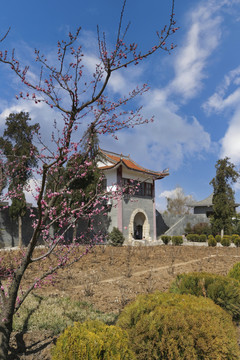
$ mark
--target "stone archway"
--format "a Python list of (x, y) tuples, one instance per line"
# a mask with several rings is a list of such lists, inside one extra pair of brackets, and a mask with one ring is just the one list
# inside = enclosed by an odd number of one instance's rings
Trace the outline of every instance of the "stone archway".
[(135, 209), (131, 215), (129, 225), (129, 239), (131, 242), (136, 240), (144, 240), (149, 241), (151, 240), (150, 235), (150, 223), (149, 225), (148, 217), (145, 211), (139, 208)]

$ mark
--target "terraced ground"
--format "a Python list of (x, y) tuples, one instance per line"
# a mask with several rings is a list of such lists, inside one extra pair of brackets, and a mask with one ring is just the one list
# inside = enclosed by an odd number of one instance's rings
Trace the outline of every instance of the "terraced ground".
[[(140, 293), (152, 292), (157, 289), (163, 291), (167, 291), (171, 282), (177, 274), (185, 272), (203, 271), (226, 275), (234, 263), (240, 261), (240, 250), (236, 248), (212, 248), (201, 246), (167, 246), (163, 245), (151, 247), (122, 247), (96, 246), (88, 255), (84, 256), (80, 262), (76, 263), (70, 268), (60, 271), (54, 282), (54, 285), (45, 285), (40, 289), (34, 290), (34, 302), (26, 303), (27, 307), (31, 306), (31, 311), (20, 313), (19, 321), (16, 317), (15, 325), (18, 331), (14, 332), (11, 342), (12, 351), (8, 359), (33, 360), (50, 360), (50, 349), (56, 338), (61, 324), (60, 320), (53, 326), (51, 316), (46, 315), (63, 308), (63, 315), (68, 322), (78, 319), (80, 311), (79, 306), (85, 307), (84, 313), (79, 319), (84, 319), (89, 316), (102, 318), (111, 323), (126, 304), (134, 299)], [(39, 275), (40, 269), (35, 265), (27, 272), (23, 286), (27, 287), (31, 280)], [(4, 258), (6, 262), (11, 262), (16, 253), (5, 252)], [(60, 315), (56, 312), (55, 319)], [(19, 331), (23, 326), (24, 332)], [(47, 261), (44, 266), (48, 266)]]

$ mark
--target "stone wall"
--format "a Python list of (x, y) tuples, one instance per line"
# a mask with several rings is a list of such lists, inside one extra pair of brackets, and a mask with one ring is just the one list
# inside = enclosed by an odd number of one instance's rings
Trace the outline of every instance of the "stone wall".
[(175, 235), (182, 235), (185, 233), (185, 229), (188, 223), (190, 223), (192, 227), (193, 226), (199, 223), (210, 223), (209, 218), (204, 214), (195, 214), (177, 215), (161, 214), (157, 211), (157, 232), (158, 236), (162, 235), (163, 234), (172, 236)]

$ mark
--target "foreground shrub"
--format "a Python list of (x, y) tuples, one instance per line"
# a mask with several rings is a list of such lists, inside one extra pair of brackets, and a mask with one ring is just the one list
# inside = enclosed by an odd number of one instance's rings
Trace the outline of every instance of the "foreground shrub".
[(221, 245), (226, 247), (230, 246), (231, 242), (231, 237), (228, 235), (224, 235), (221, 240), (221, 242), (220, 240)]
[(127, 332), (115, 326), (109, 326), (99, 321), (89, 321), (84, 323), (76, 323), (72, 326), (67, 328), (62, 335), (60, 335), (52, 352), (52, 360), (134, 360), (135, 358), (134, 354), (129, 348), (129, 341)]
[(182, 236), (172, 236), (172, 244), (176, 246), (178, 245), (182, 245), (183, 244), (183, 240)]
[(202, 359), (206, 360), (219, 359), (239, 359), (240, 354), (237, 343), (235, 328), (231, 320), (231, 316), (216, 305), (209, 299), (187, 295), (183, 295), (157, 292), (153, 294), (138, 296), (135, 302), (126, 306), (120, 316), (117, 324), (128, 332), (132, 349), (135, 353), (138, 360), (158, 360), (162, 359), (175, 360), (183, 359), (194, 360)]
[(110, 245), (115, 246), (122, 246), (125, 240), (125, 239), (122, 233), (118, 228), (114, 227), (113, 228), (113, 229), (109, 235), (108, 234), (109, 243)]
[(217, 245), (217, 241), (216, 240), (213, 236), (214, 235), (209, 235), (208, 238), (208, 246), (213, 247), (215, 247)]
[(234, 320), (240, 320), (240, 284), (237, 280), (224, 276), (207, 273), (190, 273), (188, 274), (182, 274), (178, 275), (176, 279), (172, 284), (170, 290), (172, 292), (180, 294), (191, 294), (191, 295), (208, 297), (213, 300), (216, 304), (220, 306), (225, 310), (232, 316)]
[(169, 242), (170, 242), (171, 238), (172, 237), (167, 235), (163, 235), (162, 234), (161, 239), (166, 246)]
[(232, 268), (230, 270), (228, 274), (228, 277), (233, 278), (239, 281), (240, 281), (240, 262), (239, 262), (235, 264), (234, 264)]

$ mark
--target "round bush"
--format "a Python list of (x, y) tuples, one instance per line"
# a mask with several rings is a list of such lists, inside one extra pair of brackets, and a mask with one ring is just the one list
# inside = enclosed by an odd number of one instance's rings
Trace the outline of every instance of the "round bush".
[(230, 246), (231, 242), (231, 237), (228, 235), (224, 235), (222, 238), (220, 244), (221, 242), (221, 245), (226, 247)]
[(187, 274), (179, 274), (176, 279), (171, 285), (170, 292), (181, 294), (191, 294), (191, 295), (208, 297), (213, 300), (216, 304), (220, 306), (225, 310), (232, 316), (234, 320), (240, 320), (240, 284), (237, 280), (224, 276), (207, 273), (189, 273)]
[(210, 299), (188, 295), (183, 295), (157, 292), (152, 294), (138, 296), (135, 302), (126, 306), (120, 315), (117, 324), (128, 332), (132, 349), (135, 353), (138, 360), (158, 360), (162, 359), (175, 360), (183, 359), (192, 360), (205, 359), (203, 360), (222, 359), (239, 359), (240, 355), (236, 337), (236, 331), (229, 315), (218, 306), (213, 303)]
[(109, 326), (99, 321), (95, 320), (93, 321), (88, 321), (84, 323), (76, 323), (72, 326), (67, 328), (59, 337), (52, 351), (52, 360), (119, 360), (136, 360), (134, 353), (129, 348), (129, 340), (127, 332), (115, 326)]
[(218, 244), (219, 243), (221, 242), (221, 235), (216, 235), (215, 238)]
[(235, 264), (234, 264), (232, 268), (230, 270), (228, 274), (228, 277), (233, 278), (239, 281), (240, 281), (240, 262), (239, 262)]
[(215, 238), (211, 235), (209, 235), (208, 238), (208, 246), (215, 247), (217, 244), (217, 242)]
[(234, 246), (239, 247), (240, 245), (240, 236), (237, 234), (233, 234), (232, 237), (232, 242), (236, 245)]
[(182, 245), (183, 244), (183, 240), (182, 236), (172, 236), (172, 244), (176, 246), (178, 245)]
[(166, 246), (169, 242), (170, 242), (171, 238), (172, 237), (167, 235), (163, 235), (162, 234), (161, 239)]

